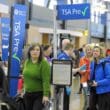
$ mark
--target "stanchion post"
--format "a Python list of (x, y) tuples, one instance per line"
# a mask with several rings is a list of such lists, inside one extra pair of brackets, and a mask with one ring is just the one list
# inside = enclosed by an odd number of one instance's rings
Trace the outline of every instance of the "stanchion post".
[(56, 6), (54, 6), (54, 23), (53, 36), (54, 34), (53, 38), (54, 44), (53, 42), (54, 54), (54, 58), (57, 58), (57, 22), (56, 18), (57, 14)]
[[(57, 24), (56, 17), (57, 15), (56, 6), (54, 6), (54, 10), (53, 14), (54, 22), (53, 35), (53, 45), (54, 57), (56, 60), (57, 56)], [(56, 104), (56, 98), (55, 100), (56, 96), (56, 93), (55, 86), (53, 87), (53, 91), (54, 105), (54, 110), (56, 110), (57, 109)]]

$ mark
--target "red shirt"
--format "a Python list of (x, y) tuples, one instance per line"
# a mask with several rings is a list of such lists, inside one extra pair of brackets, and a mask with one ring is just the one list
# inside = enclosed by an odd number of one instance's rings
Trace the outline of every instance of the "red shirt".
[(22, 91), (23, 85), (23, 79), (21, 77), (18, 81), (18, 90), (19, 92)]

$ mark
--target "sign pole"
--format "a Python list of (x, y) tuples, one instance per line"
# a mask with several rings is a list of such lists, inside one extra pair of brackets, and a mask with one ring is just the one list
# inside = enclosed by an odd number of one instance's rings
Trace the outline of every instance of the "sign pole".
[(91, 19), (88, 19), (88, 43), (91, 43)]
[(56, 14), (57, 16), (56, 6), (54, 6), (54, 25), (53, 36), (54, 34), (53, 38), (54, 44), (53, 42), (54, 52), (54, 58), (57, 58), (57, 27)]
[[(88, 21), (88, 43), (91, 43), (91, 18), (89, 18)], [(89, 3), (91, 1), (89, 0), (85, 0), (85, 3)], [(91, 9), (90, 12), (91, 14)]]
[(11, 49), (12, 45), (12, 37), (13, 25), (12, 27), (13, 23), (13, 19), (11, 18), (13, 18), (13, 14), (14, 10), (12, 6), (11, 8), (11, 12), (10, 19), (10, 30), (9, 43), (9, 50), (8, 63), (8, 76), (7, 74), (8, 78), (8, 93), (9, 95), (10, 87), (10, 83), (9, 85), (10, 80), (9, 75), (10, 77), (10, 73), (11, 61), (11, 57), (12, 53), (11, 55), (12, 51), (12, 47)]
[[(53, 14), (54, 22), (53, 35), (53, 48), (54, 54), (54, 58), (57, 58), (57, 27), (56, 29), (57, 25), (56, 16), (57, 15), (56, 6), (54, 6), (54, 13)], [(55, 89), (56, 87), (54, 85), (53, 90), (53, 94), (52, 98), (55, 98), (56, 96), (56, 90)], [(56, 99), (54, 99), (54, 110), (57, 110), (56, 103)]]

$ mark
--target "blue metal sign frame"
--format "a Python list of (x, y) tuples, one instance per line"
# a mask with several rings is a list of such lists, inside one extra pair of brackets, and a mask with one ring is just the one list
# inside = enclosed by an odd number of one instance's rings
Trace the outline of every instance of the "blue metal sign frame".
[(81, 19), (89, 19), (90, 17), (90, 4), (88, 3), (84, 3), (86, 4), (80, 4), (66, 5), (57, 5), (57, 19), (60, 20), (66, 20)]

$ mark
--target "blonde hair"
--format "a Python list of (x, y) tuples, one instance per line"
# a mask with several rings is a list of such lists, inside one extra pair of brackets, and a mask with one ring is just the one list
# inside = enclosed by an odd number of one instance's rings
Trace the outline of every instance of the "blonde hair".
[[(93, 46), (90, 44), (86, 44), (85, 49), (85, 54), (87, 57), (87, 49), (90, 48), (92, 53), (93, 53)], [(94, 60), (93, 59), (93, 54), (90, 55), (92, 56), (89, 56), (90, 61)]]
[(94, 46), (93, 51), (96, 47), (97, 48), (100, 50), (100, 59), (103, 58), (104, 58), (104, 54), (103, 50), (101, 46)]
[(85, 53), (87, 50), (87, 48), (90, 48), (92, 51), (93, 47), (91, 44), (87, 44), (85, 47)]

